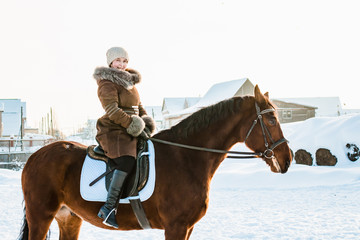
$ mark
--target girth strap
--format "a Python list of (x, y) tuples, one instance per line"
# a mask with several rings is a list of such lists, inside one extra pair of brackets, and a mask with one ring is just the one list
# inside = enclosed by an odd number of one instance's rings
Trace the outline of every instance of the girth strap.
[(135, 197), (130, 197), (129, 200), (131, 206), (139, 224), (143, 229), (151, 229), (151, 226), (146, 216), (146, 214), (142, 206), (142, 204), (139, 198), (139, 196), (133, 196)]

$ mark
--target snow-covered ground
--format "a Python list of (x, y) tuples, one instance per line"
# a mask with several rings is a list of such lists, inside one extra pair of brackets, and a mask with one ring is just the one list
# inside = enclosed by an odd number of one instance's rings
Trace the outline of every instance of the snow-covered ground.
[[(338, 164), (333, 167), (295, 165), (294, 161), (287, 174), (273, 174), (262, 160), (240, 160), (226, 159), (215, 174), (211, 187), (209, 208), (207, 213), (195, 227), (191, 239), (360, 239), (360, 160), (352, 162), (347, 159), (345, 145), (349, 142), (360, 145), (360, 115), (335, 118), (316, 118), (298, 123), (285, 124), (283, 128), (285, 135), (290, 141), (290, 145), (294, 152), (298, 149), (303, 148), (315, 156), (316, 149), (323, 147), (327, 148), (338, 158)], [(0, 239), (16, 239), (20, 229), (23, 215), (22, 210), (22, 196), (20, 180), (21, 172), (0, 169), (0, 190), (1, 194), (0, 209), (1, 214), (0, 223)], [(126, 232), (105, 230), (97, 228), (84, 222), (79, 238), (88, 240), (95, 239), (163, 239), (163, 231), (159, 230), (133, 231)], [(51, 228), (52, 234), (50, 239), (58, 239), (58, 229), (55, 221)], [(243, 146), (237, 145), (234, 150), (243, 149)]]

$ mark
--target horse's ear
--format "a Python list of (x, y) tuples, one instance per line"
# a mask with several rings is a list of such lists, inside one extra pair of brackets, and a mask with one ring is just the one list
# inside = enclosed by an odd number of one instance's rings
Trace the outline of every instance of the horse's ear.
[(269, 97), (269, 92), (267, 92), (263, 95), (266, 96), (268, 99)]
[(254, 89), (254, 93), (256, 102), (260, 103), (260, 104), (265, 102), (266, 101), (264, 96), (261, 92), (257, 84)]

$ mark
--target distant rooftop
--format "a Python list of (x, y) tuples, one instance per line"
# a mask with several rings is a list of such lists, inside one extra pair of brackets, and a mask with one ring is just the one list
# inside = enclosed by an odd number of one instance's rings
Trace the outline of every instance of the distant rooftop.
[(242, 79), (235, 80), (214, 84), (200, 100), (196, 105), (198, 107), (208, 106), (216, 103), (221, 101), (235, 96), (240, 88), (244, 85), (246, 81), (247, 81), (251, 82), (246, 78), (242, 78)]
[(186, 108), (188, 108), (196, 104), (200, 99), (199, 97), (184, 97), (182, 98), (164, 98), (162, 107), (161, 112), (162, 110), (163, 114), (169, 114), (180, 111)]
[(253, 93), (254, 85), (250, 81), (250, 80), (246, 78), (234, 80), (231, 81), (221, 82), (213, 85), (199, 101), (194, 105), (179, 111), (174, 111), (170, 112), (167, 116), (177, 116), (189, 114), (207, 106), (217, 103), (223, 100), (231, 98), (235, 96), (239, 96)]

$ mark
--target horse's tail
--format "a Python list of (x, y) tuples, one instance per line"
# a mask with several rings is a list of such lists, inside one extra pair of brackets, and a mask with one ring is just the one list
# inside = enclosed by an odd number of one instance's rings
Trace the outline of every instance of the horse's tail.
[[(20, 231), (20, 236), (19, 234), (18, 240), (28, 240), (29, 238), (28, 239), (29, 234), (29, 230), (28, 223), (26, 217), (26, 207), (24, 207), (24, 213), (23, 224)], [(49, 240), (50, 238), (50, 229), (49, 232), (47, 235), (45, 240)]]
[(23, 224), (20, 231), (20, 236), (19, 234), (18, 240), (27, 240), (28, 238), (29, 232), (28, 223), (26, 217), (26, 209), (24, 206), (24, 213)]

